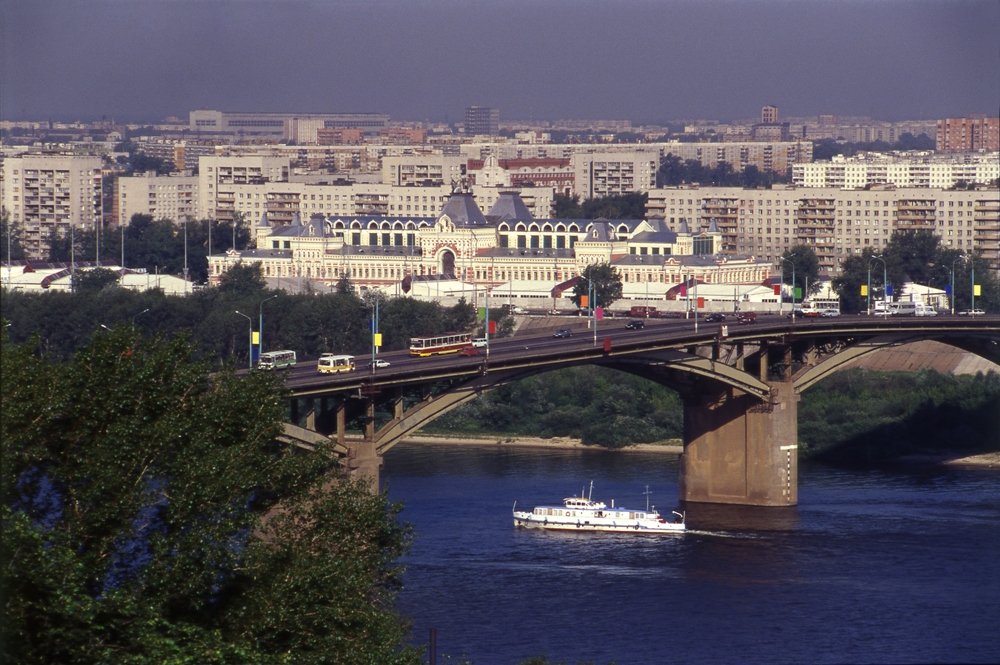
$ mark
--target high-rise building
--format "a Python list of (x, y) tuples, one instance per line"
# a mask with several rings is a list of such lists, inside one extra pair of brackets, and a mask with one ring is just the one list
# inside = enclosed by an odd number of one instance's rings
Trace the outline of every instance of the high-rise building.
[(476, 135), (495, 136), (499, 134), (499, 109), (487, 107), (472, 106), (465, 109), (465, 131), (466, 135)]
[(973, 116), (962, 118), (948, 118), (937, 121), (936, 142), (936, 151), (941, 152), (958, 152), (983, 150), (992, 152), (1000, 150), (1000, 117)]
[(53, 232), (68, 236), (71, 227), (93, 229), (102, 219), (102, 159), (96, 156), (53, 154), (27, 154), (18, 157), (6, 158), (3, 163), (3, 183), (2, 202), (3, 210), (10, 214), (11, 221), (21, 225), (23, 232), (22, 244), (29, 259), (39, 260), (46, 257), (49, 247), (48, 239)]
[(768, 124), (777, 123), (778, 119), (778, 108), (774, 106), (769, 105), (762, 107), (761, 116), (761, 124)]

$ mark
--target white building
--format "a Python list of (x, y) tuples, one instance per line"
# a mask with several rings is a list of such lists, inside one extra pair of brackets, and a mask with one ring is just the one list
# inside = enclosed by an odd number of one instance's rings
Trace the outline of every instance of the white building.
[(199, 157), (199, 204), (198, 219), (220, 219), (231, 220), (235, 206), (234, 195), (234, 186), (248, 184), (261, 184), (269, 182), (286, 182), (289, 177), (290, 167), (289, 158), (260, 154), (241, 154), (237, 155), (215, 155)]
[(828, 161), (794, 164), (793, 169), (793, 184), (806, 187), (862, 188), (867, 186), (891, 184), (900, 187), (925, 187), (947, 189), (962, 181), (967, 183), (988, 184), (996, 182), (1000, 175), (1000, 153), (965, 153), (958, 155), (939, 155), (921, 152), (892, 154), (864, 153), (850, 157), (836, 156)]
[(179, 221), (189, 218), (195, 219), (198, 214), (199, 177), (179, 174), (159, 176), (152, 172), (147, 172), (136, 176), (118, 178), (116, 189), (116, 224), (128, 224), (134, 214), (150, 215), (155, 219), (168, 219)]
[(898, 188), (890, 186), (851, 190), (836, 188), (797, 188), (793, 186), (776, 186), (771, 189), (688, 187), (657, 189), (648, 193), (647, 218), (662, 216), (668, 228), (678, 230), (684, 225), (691, 228), (705, 228), (714, 223), (721, 233), (722, 253), (730, 255), (751, 254), (773, 263), (776, 271), (782, 253), (797, 244), (807, 244), (814, 248), (822, 269), (836, 275), (844, 258), (868, 248), (879, 250), (885, 247), (894, 231), (924, 229), (939, 235), (943, 246), (967, 252), (978, 250), (994, 269), (1000, 269), (1000, 191), (996, 187), (973, 190), (949, 190), (934, 188)]
[(665, 300), (668, 289), (691, 277), (703, 283), (740, 283), (759, 284), (770, 276), (770, 265), (753, 257), (719, 257), (719, 232), (712, 228), (690, 232), (667, 230), (662, 220), (572, 220), (535, 218), (516, 193), (503, 192), (485, 215), (471, 192), (451, 193), (441, 211), (433, 215), (356, 216), (316, 211), (304, 224), (298, 214), (290, 225), (274, 227), (265, 216), (256, 227), (256, 249), (213, 256), (209, 259), (211, 283), (216, 283), (233, 264), (250, 262), (260, 264), (265, 278), (311, 280), (319, 290), (330, 289), (344, 276), (363, 289), (378, 289), (391, 293), (409, 289), (414, 281), (433, 282), (413, 289), (455, 291), (453, 281), (467, 285), (470, 294), (487, 291), (513, 299), (550, 298), (558, 286), (578, 276), (587, 265), (609, 263), (618, 269), (630, 293), (640, 291), (654, 300)]
[(23, 230), (22, 244), (29, 259), (39, 260), (48, 254), (48, 238), (53, 231), (63, 235), (70, 233), (70, 228), (93, 228), (102, 220), (102, 158), (95, 156), (52, 154), (26, 154), (18, 157), (8, 157), (3, 160), (2, 207), (10, 216), (11, 221), (20, 224)]
[(576, 152), (570, 157), (570, 165), (575, 174), (575, 193), (586, 199), (648, 191), (656, 187), (656, 174), (659, 167), (660, 152), (654, 148), (647, 150)]

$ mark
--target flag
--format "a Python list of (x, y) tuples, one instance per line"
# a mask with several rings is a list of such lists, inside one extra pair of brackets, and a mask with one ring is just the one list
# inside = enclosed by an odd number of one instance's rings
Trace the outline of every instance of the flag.
[(952, 288), (950, 284), (945, 286), (945, 291), (946, 295), (950, 297), (952, 294)]
[(486, 308), (484, 307), (479, 307), (478, 310), (478, 318), (481, 319), (485, 319), (486, 317)]
[(893, 293), (893, 288), (891, 284), (890, 285), (886, 285), (885, 290), (887, 298), (888, 297), (892, 297)]
[(981, 285), (976, 284), (975, 286), (974, 284), (974, 296), (981, 296)]
[(581, 295), (580, 298), (580, 307), (583, 308), (587, 308), (589, 304), (589, 299), (587, 295)]
[(780, 296), (781, 294), (781, 284), (777, 284), (773, 286), (773, 292), (775, 296)]
[(255, 330), (252, 334), (252, 344), (256, 346), (259, 346), (260, 342), (260, 333), (256, 331)]
[(380, 348), (382, 345), (382, 334), (380, 333), (376, 333), (375, 332), (373, 345), (377, 348)]
[(496, 321), (494, 320), (490, 320), (489, 323), (488, 333), (491, 334), (495, 334), (496, 332)]
[(866, 285), (861, 285), (861, 291), (860, 296), (864, 297), (868, 296), (868, 286)]
[(595, 311), (595, 316), (597, 320), (602, 320), (603, 318), (603, 308), (599, 307), (597, 307)]
[(697, 308), (702, 310), (705, 306), (705, 301), (704, 297), (698, 297), (697, 300)]

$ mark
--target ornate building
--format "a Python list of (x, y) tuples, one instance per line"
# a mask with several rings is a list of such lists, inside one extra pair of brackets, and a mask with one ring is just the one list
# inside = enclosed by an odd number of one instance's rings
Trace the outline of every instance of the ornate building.
[[(378, 289), (390, 294), (407, 292), (416, 284), (429, 282), (459, 284), (471, 293), (496, 290), (510, 298), (551, 297), (556, 287), (579, 275), (588, 264), (609, 263), (619, 268), (628, 293), (637, 283), (649, 297), (662, 299), (670, 287), (692, 277), (704, 283), (760, 283), (769, 277), (770, 265), (751, 256), (720, 256), (722, 233), (713, 225), (692, 230), (685, 225), (676, 232), (669, 229), (660, 216), (645, 220), (535, 219), (517, 193), (504, 192), (485, 216), (470, 192), (455, 191), (437, 217), (352, 216), (342, 217), (315, 214), (304, 224), (297, 214), (288, 226), (272, 226), (265, 212), (256, 227), (256, 248), (210, 256), (210, 282), (216, 284), (232, 264), (260, 262), (265, 279), (309, 280), (316, 291), (330, 290), (345, 276), (361, 290)], [(447, 287), (437, 290), (442, 295), (453, 293)]]

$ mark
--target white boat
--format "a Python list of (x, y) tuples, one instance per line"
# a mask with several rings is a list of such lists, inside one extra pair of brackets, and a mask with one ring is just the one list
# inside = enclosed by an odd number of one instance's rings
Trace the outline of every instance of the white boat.
[(605, 503), (591, 500), (593, 485), (591, 481), (590, 491), (587, 496), (565, 498), (562, 505), (541, 505), (530, 511), (517, 511), (515, 501), (513, 513), (515, 527), (533, 528), (560, 531), (593, 532), (614, 532), (647, 534), (652, 533), (658, 534), (681, 533), (685, 531), (685, 514), (672, 511), (677, 518), (668, 522), (648, 504), (649, 491), (647, 486), (647, 510), (637, 510), (620, 506), (616, 507), (612, 499), (610, 509)]

